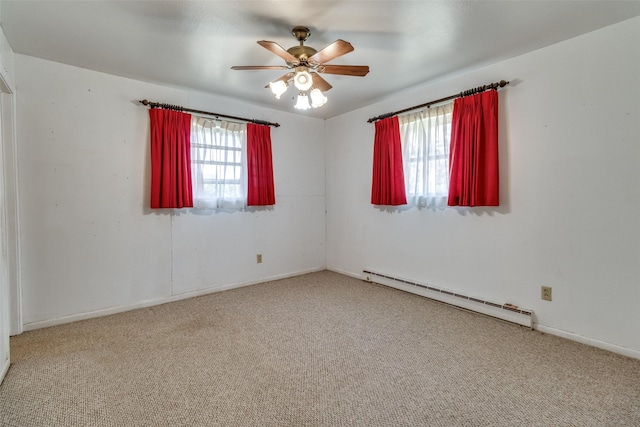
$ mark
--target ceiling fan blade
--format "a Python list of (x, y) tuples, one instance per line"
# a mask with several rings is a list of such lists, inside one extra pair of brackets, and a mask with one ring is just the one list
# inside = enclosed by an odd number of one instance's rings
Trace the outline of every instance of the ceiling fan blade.
[(331, 89), (332, 85), (330, 84), (318, 74), (316, 73), (312, 73), (313, 82), (313, 86), (323, 92), (325, 92)]
[(322, 65), (317, 68), (317, 72), (328, 74), (332, 74), (354, 76), (358, 76), (362, 77), (368, 74), (369, 70), (368, 66), (341, 65)]
[(264, 70), (279, 69), (277, 70), (283, 69), (287, 69), (290, 67), (284, 66), (232, 66), (231, 69), (236, 70)]
[(270, 83), (265, 86), (265, 88), (269, 88), (271, 83), (274, 83), (278, 81), (283, 81), (286, 83), (291, 79), (293, 78), (294, 74), (293, 72), (289, 73), (288, 73), (275, 80), (271, 81)]
[(308, 62), (316, 64), (322, 64), (350, 52), (354, 50), (353, 46), (350, 43), (340, 39), (336, 40), (336, 41), (322, 49), (310, 57), (309, 56)]
[(286, 61), (286, 62), (291, 63), (297, 64), (299, 62), (297, 58), (291, 54), (277, 43), (270, 41), (266, 41), (258, 41), (257, 43), (266, 49), (275, 54)]

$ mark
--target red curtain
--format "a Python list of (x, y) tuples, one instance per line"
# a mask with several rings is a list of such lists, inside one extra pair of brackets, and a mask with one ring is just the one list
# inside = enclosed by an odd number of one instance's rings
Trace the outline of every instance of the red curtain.
[(190, 135), (191, 125), (191, 115), (176, 111), (160, 109), (150, 109), (151, 171), (151, 193), (150, 208), (180, 208), (193, 207), (191, 171)]
[(375, 131), (372, 188), (371, 203), (375, 205), (391, 205), (393, 206), (406, 204), (406, 192), (404, 182), (404, 176), (402, 160), (402, 153), (398, 118), (396, 116), (386, 119), (380, 120), (375, 123)]
[(263, 206), (275, 204), (275, 197), (273, 173), (272, 160), (272, 153), (270, 133), (270, 127), (251, 123), (247, 123), (247, 167), (248, 179), (247, 202), (247, 206)]
[(448, 206), (499, 206), (498, 126), (498, 97), (496, 89), (470, 96), (456, 99), (454, 104), (450, 145), (450, 179), (448, 201)]

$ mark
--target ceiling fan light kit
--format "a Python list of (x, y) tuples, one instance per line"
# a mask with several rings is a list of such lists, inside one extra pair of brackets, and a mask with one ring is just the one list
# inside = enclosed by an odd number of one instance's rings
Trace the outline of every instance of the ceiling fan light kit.
[(296, 73), (294, 77), (294, 84), (298, 90), (302, 91), (306, 91), (310, 89), (313, 83), (311, 74), (308, 72), (306, 67), (296, 67)]
[(315, 88), (310, 92), (310, 94), (312, 107), (317, 108), (322, 106), (326, 103), (328, 99), (327, 98), (319, 89)]
[(271, 41), (257, 41), (260, 45), (286, 61), (287, 66), (232, 66), (233, 70), (252, 70), (281, 69), (294, 70), (271, 82), (267, 85), (278, 100), (284, 94), (292, 81), (299, 93), (294, 108), (303, 110), (320, 107), (327, 102), (327, 98), (323, 93), (333, 88), (319, 73), (364, 77), (369, 71), (369, 66), (331, 65), (324, 65), (329, 61), (354, 50), (353, 46), (349, 43), (339, 39), (319, 51), (303, 44), (310, 35), (310, 30), (303, 26), (293, 27), (292, 34), (300, 44), (286, 50), (276, 43)]
[(304, 92), (300, 92), (297, 98), (297, 102), (294, 106), (294, 108), (302, 110), (306, 110), (311, 108), (307, 94)]
[(276, 98), (279, 99), (283, 93), (285, 93), (288, 88), (288, 84), (282, 80), (278, 80), (270, 83), (269, 86)]

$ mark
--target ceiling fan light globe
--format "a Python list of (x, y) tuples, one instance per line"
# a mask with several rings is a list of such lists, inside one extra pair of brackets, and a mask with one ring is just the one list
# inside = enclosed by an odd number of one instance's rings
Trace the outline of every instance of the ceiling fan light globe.
[(308, 97), (305, 93), (300, 93), (297, 98), (297, 102), (294, 106), (294, 108), (302, 110), (306, 110), (311, 108)]
[(322, 106), (327, 103), (327, 98), (319, 89), (315, 88), (310, 92), (311, 104), (312, 108), (317, 108)]
[(271, 82), (269, 86), (273, 94), (275, 95), (276, 99), (280, 99), (281, 95), (286, 92), (287, 88), (288, 88), (287, 84), (283, 81), (281, 80), (277, 80), (279, 81)]
[(294, 84), (298, 90), (305, 91), (310, 89), (313, 83), (313, 80), (311, 75), (307, 70), (303, 68), (303, 69), (297, 71), (294, 77)]

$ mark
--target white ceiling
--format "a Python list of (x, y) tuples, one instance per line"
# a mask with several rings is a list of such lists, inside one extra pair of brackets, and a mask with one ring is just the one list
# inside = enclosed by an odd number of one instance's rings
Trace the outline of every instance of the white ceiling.
[[(394, 93), (456, 73), (490, 64), (640, 15), (640, 1), (280, 1), (2, 1), (0, 5), (0, 22), (12, 48), (18, 53), (144, 81), (172, 85), (228, 96), (271, 108), (321, 118), (329, 118), (385, 98)], [(284, 61), (257, 44), (258, 39), (274, 41), (286, 49), (298, 44), (289, 32), (296, 24), (311, 28), (311, 35), (305, 44), (319, 50), (337, 39), (347, 40), (355, 47), (355, 51), (329, 62), (338, 65), (370, 65), (370, 73), (365, 77), (323, 75), (334, 88), (326, 93), (330, 101), (321, 108), (301, 112), (293, 108), (295, 92), (292, 88), (278, 101), (264, 85), (284, 74), (283, 70), (237, 71), (229, 69), (234, 65), (284, 65)]]

